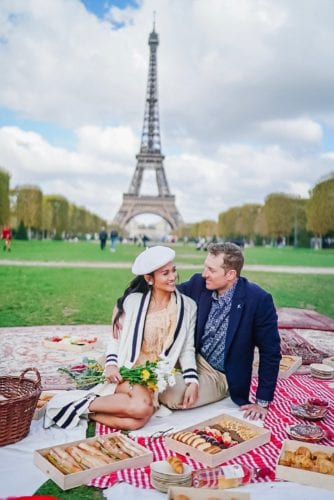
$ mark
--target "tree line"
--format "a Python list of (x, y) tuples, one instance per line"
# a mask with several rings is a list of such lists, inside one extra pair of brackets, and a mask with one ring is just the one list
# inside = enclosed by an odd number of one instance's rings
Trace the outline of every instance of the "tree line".
[[(218, 220), (204, 220), (191, 224), (185, 224), (177, 230), (177, 237), (190, 239), (204, 237), (210, 239), (215, 236), (222, 239), (258, 244), (268, 243), (277, 244), (282, 242), (296, 246), (310, 246), (310, 240), (319, 246), (327, 242), (334, 246), (334, 172), (318, 182), (311, 190), (307, 199), (283, 193), (272, 193), (267, 196), (263, 205), (250, 203), (229, 208), (227, 211), (219, 213)], [(68, 201), (65, 197), (58, 195), (44, 195), (39, 187), (31, 185), (19, 186), (11, 190), (9, 185), (10, 175), (5, 169), (0, 168), (0, 226), (9, 222), (12, 228), (26, 227), (31, 237), (46, 237), (61, 238), (69, 236), (77, 236), (95, 232), (102, 226), (107, 226), (107, 222), (97, 215)]]
[(197, 238), (203, 237), (210, 238), (214, 235), (222, 239), (258, 244), (268, 243), (273, 244), (283, 243), (298, 246), (309, 246), (311, 241), (315, 247), (323, 244), (334, 247), (334, 174), (331, 174), (321, 180), (311, 189), (308, 199), (282, 193), (272, 193), (267, 196), (263, 205), (259, 204), (246, 204), (230, 208), (226, 211), (219, 213), (217, 221), (211, 220), (204, 220), (197, 223), (185, 225), (178, 230), (178, 237)]
[(85, 208), (70, 202), (64, 197), (60, 195), (44, 195), (38, 186), (30, 185), (22, 185), (10, 190), (10, 174), (4, 169), (0, 168), (0, 225), (9, 224), (19, 235), (27, 231), (29, 237), (49, 238), (60, 239), (67, 237), (80, 236), (98, 231), (100, 227), (106, 225), (106, 221), (97, 215), (89, 211)]

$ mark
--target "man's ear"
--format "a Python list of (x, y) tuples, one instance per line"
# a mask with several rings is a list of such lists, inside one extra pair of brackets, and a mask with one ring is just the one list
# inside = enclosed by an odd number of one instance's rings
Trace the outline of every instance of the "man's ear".
[(232, 269), (230, 269), (226, 274), (227, 279), (230, 281), (234, 281), (236, 279), (237, 275), (236, 270)]

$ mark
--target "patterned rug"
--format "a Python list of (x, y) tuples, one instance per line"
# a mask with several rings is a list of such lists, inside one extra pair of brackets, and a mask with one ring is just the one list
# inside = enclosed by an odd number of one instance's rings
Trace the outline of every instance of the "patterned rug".
[(334, 354), (334, 320), (317, 312), (304, 309), (288, 308), (278, 308), (278, 322), (281, 341), (281, 348), (282, 354), (302, 356), (304, 366), (313, 363), (320, 362), (325, 358)]
[[(69, 389), (74, 388), (72, 381), (68, 376), (57, 371), (59, 367), (75, 365), (82, 362), (83, 357), (98, 359), (104, 355), (110, 333), (110, 325), (80, 325), (78, 326), (58, 326), (38, 327), (4, 328), (0, 328), (0, 375), (20, 375), (23, 370), (29, 367), (37, 367), (40, 373), (44, 390)], [(95, 350), (86, 351), (82, 353), (57, 349), (50, 349), (43, 344), (43, 340), (48, 337), (57, 336), (71, 335), (79, 336), (85, 338), (97, 336), (102, 346)]]
[[(74, 326), (60, 326), (0, 328), (0, 375), (18, 375), (27, 367), (37, 367), (42, 377), (42, 385), (45, 390), (58, 389), (69, 389), (74, 387), (69, 377), (57, 371), (59, 367), (81, 363), (84, 356), (100, 359), (105, 352), (110, 332), (110, 325), (76, 325)], [(302, 356), (304, 366), (314, 362), (319, 362), (325, 357), (334, 355), (334, 320), (310, 310), (287, 308), (278, 309), (279, 327), (282, 343), (282, 354)], [(97, 336), (101, 343), (101, 347), (94, 351), (89, 351), (82, 353), (47, 348), (43, 343), (43, 338), (55, 336), (74, 335), (84, 337)]]

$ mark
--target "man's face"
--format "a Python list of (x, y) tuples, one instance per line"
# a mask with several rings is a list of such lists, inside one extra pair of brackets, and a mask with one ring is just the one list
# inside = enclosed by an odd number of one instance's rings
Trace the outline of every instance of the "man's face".
[(234, 270), (227, 271), (222, 267), (224, 263), (224, 259), (223, 254), (215, 255), (209, 253), (204, 263), (204, 269), (202, 273), (202, 277), (206, 280), (206, 288), (209, 290), (216, 290), (219, 296), (232, 286), (236, 278), (236, 274)]

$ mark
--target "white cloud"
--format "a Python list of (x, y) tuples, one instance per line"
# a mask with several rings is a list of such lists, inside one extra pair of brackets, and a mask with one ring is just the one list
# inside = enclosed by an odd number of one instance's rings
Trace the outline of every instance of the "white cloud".
[(259, 126), (259, 131), (263, 137), (268, 137), (275, 142), (279, 141), (301, 144), (319, 145), (322, 139), (322, 129), (319, 123), (306, 118), (298, 118), (296, 119), (291, 119), (283, 120), (281, 119), (262, 122)]
[[(332, 90), (334, 86), (334, 35), (332, 24), (334, 5), (331, 0), (280, 0), (240, 0), (236, 3), (217, 0), (143, 0), (137, 8), (120, 9), (113, 7), (103, 21), (85, 9), (79, 0), (2, 0), (0, 6), (0, 56), (2, 71), (0, 82), (0, 106), (31, 122), (35, 120), (41, 133), (29, 131), (29, 125), (18, 120), (12, 127), (3, 118), (0, 133), (0, 164), (11, 172), (13, 184), (31, 183), (40, 185), (45, 194), (62, 191), (69, 199), (111, 219), (120, 205), (123, 192), (127, 191), (136, 163), (135, 156), (139, 151), (149, 57), (148, 35), (152, 28), (152, 12), (157, 10), (157, 29), (160, 39), (158, 54), (158, 73), (161, 119), (162, 152), (166, 154), (165, 167), (172, 193), (176, 195), (176, 203), (186, 221), (217, 217), (219, 211), (248, 202), (262, 203), (269, 193), (281, 191), (304, 196), (318, 179), (332, 169), (334, 121)], [(51, 130), (67, 126), (76, 141), (72, 149)], [(147, 181), (147, 189), (154, 189), (153, 178)], [(326, 150), (323, 145), (326, 130)]]

